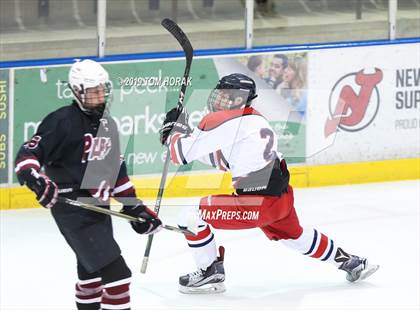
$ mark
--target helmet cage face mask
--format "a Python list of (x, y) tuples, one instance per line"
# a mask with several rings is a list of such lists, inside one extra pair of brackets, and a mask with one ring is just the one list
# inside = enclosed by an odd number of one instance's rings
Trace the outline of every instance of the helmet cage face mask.
[(251, 105), (251, 101), (257, 97), (256, 92), (256, 85), (254, 80), (244, 74), (238, 73), (232, 73), (232, 74), (222, 77), (218, 82), (215, 88), (210, 95), (207, 104), (210, 111), (214, 111), (238, 109)]
[(217, 88), (212, 90), (209, 96), (207, 103), (208, 109), (213, 112), (227, 110), (239, 109), (248, 104), (247, 103), (249, 94), (249, 90), (245, 89), (235, 89), (231, 88), (217, 89)]
[(112, 83), (110, 82), (108, 72), (98, 63), (89, 59), (75, 62), (70, 69), (68, 77), (69, 77), (68, 84), (75, 98), (75, 100), (81, 110), (87, 114), (93, 114), (102, 118), (102, 114), (106, 111), (107, 103), (111, 101), (112, 97)]
[[(94, 87), (85, 88), (83, 84), (78, 85), (69, 85), (70, 89), (71, 89), (76, 100), (81, 110), (87, 114), (100, 114), (100, 116), (109, 108), (109, 104), (112, 100), (112, 86), (110, 81), (108, 81), (98, 85)], [(89, 89), (100, 87), (102, 86), (104, 94), (103, 93), (104, 101), (102, 104), (97, 104), (91, 105), (90, 100), (93, 99), (92, 93), (88, 96)], [(102, 90), (97, 90), (98, 92)]]

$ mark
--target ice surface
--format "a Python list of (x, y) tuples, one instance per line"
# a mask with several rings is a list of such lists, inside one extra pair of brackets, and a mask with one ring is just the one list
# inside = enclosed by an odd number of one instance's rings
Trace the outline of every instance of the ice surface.
[[(195, 266), (182, 235), (166, 231), (161, 232), (155, 237), (147, 272), (144, 276), (139, 272), (147, 238), (136, 234), (124, 220), (114, 218), (115, 236), (123, 251), (123, 255), (133, 272), (133, 280), (131, 288), (132, 309), (419, 309), (419, 257), (420, 239), (419, 235), (420, 181), (411, 181), (303, 189), (295, 189), (295, 204), (302, 225), (316, 228), (333, 239), (335, 243), (350, 253), (368, 257), (370, 262), (381, 264), (379, 271), (364, 282), (351, 284), (345, 281), (345, 272), (336, 270), (332, 265), (303, 256), (287, 248), (278, 242), (269, 241), (260, 230), (227, 231), (215, 230), (217, 243), (225, 246), (226, 292), (218, 295), (184, 295), (178, 292), (178, 276), (193, 271)], [(76, 279), (75, 257), (61, 235), (48, 211), (43, 209), (1, 211), (0, 294), (0, 309), (74, 309), (74, 286)], [(176, 224), (176, 214), (182, 205), (197, 203), (198, 198), (164, 200), (160, 217), (168, 224)]]

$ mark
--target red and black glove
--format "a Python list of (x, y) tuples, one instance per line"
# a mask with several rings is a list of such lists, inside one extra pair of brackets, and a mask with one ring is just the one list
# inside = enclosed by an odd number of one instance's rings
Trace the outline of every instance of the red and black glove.
[(19, 181), (21, 185), (25, 185), (24, 184), (36, 194), (36, 198), (41, 205), (46, 208), (50, 208), (54, 206), (57, 201), (58, 194), (58, 190), (57, 185), (46, 176), (38, 172), (35, 169), (31, 168), (21, 171), (17, 176)]
[(145, 206), (142, 202), (138, 202), (137, 204), (133, 205), (124, 205), (120, 212), (124, 214), (132, 216), (144, 220), (143, 223), (130, 221), (131, 226), (137, 233), (142, 234), (153, 234), (159, 231), (162, 227), (162, 222), (158, 217), (156, 213), (155, 213)]

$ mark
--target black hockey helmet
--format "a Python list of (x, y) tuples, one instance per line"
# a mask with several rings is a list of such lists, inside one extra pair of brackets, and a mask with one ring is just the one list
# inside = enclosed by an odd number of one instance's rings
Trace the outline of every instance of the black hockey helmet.
[(210, 94), (207, 104), (210, 111), (214, 112), (214, 111), (238, 109), (247, 106), (251, 106), (251, 101), (257, 97), (256, 92), (256, 85), (253, 79), (241, 73), (235, 73), (228, 75), (221, 78), (215, 88)]

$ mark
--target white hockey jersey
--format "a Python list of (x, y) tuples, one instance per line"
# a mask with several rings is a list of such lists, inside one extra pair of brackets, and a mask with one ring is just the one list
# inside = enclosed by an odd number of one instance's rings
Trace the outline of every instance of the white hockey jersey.
[(241, 177), (245, 177), (250, 173), (263, 169), (271, 162), (277, 158), (282, 159), (282, 154), (277, 151), (277, 137), (266, 119), (257, 111), (251, 107), (247, 107), (243, 109), (222, 111), (211, 113), (205, 116), (200, 123), (197, 128), (194, 128), (192, 134), (187, 136), (179, 133), (172, 134), (169, 139), (169, 147), (171, 159), (175, 164), (187, 164), (195, 160), (209, 164), (221, 170), (230, 170), (234, 179)]

